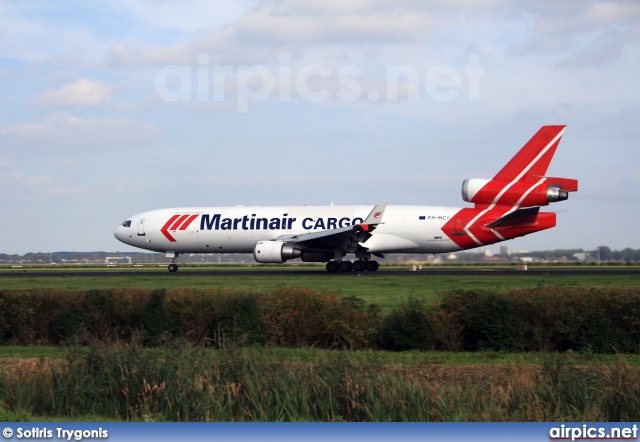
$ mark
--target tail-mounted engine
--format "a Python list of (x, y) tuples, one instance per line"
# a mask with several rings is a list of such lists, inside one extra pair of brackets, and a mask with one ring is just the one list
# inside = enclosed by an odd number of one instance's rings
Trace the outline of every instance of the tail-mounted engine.
[(462, 197), (464, 201), (487, 205), (491, 204), (524, 207), (542, 206), (554, 202), (568, 200), (568, 193), (577, 190), (577, 180), (564, 178), (541, 177), (537, 182), (514, 182), (510, 183), (499, 181), (473, 178), (464, 180), (462, 186)]

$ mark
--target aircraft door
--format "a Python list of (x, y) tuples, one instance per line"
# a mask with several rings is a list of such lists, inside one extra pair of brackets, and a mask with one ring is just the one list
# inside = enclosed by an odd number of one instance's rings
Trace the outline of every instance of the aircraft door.
[(138, 222), (138, 236), (145, 236), (145, 219), (140, 219)]
[(464, 220), (458, 217), (456, 217), (454, 223), (453, 230), (451, 234), (454, 236), (464, 236), (465, 234), (464, 230), (463, 229), (466, 222), (466, 220)]

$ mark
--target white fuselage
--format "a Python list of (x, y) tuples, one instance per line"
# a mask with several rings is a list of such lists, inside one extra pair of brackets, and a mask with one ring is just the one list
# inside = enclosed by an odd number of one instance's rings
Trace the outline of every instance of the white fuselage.
[[(115, 232), (115, 237), (126, 244), (153, 251), (183, 253), (252, 253), (258, 241), (275, 240), (282, 236), (302, 234), (340, 228), (362, 223), (373, 206), (284, 206), (280, 207), (244, 206), (243, 207), (177, 208), (149, 211), (130, 217), (130, 226), (120, 225)], [(387, 206), (382, 223), (377, 228), (374, 235), (363, 244), (371, 253), (442, 253), (462, 250), (442, 230), (442, 226), (461, 209), (459, 208), (432, 206)]]

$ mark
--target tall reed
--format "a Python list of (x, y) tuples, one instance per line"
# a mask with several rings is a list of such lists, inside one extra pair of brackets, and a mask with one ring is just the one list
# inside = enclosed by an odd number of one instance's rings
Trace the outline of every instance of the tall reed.
[(101, 416), (106, 419), (172, 421), (515, 421), (636, 421), (640, 412), (640, 369), (621, 363), (614, 366), (572, 366), (560, 356), (550, 356), (543, 366), (452, 366), (428, 364), (404, 367), (353, 362), (347, 352), (330, 353), (313, 362), (297, 363), (278, 360), (269, 355), (267, 350), (232, 347), (222, 350), (215, 350), (193, 345), (184, 340), (173, 341), (163, 349), (147, 349), (134, 340), (129, 343), (68, 348), (62, 360), (41, 360), (32, 367), (2, 372), (0, 379), (0, 401), (10, 413), (29, 413), (34, 416), (71, 419), (89, 415)]

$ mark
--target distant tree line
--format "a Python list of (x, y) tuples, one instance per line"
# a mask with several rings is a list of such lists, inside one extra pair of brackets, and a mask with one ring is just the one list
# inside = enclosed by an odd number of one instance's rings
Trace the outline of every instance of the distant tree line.
[[(106, 252), (102, 251), (92, 252), (76, 252), (63, 251), (47, 253), (42, 252), (32, 253), (27, 253), (23, 255), (15, 254), (8, 254), (0, 253), (0, 264), (60, 264), (105, 263), (106, 257), (130, 257), (133, 263), (166, 263), (170, 260), (162, 253), (126, 252)], [(252, 254), (194, 254), (192, 255), (181, 255), (179, 260), (183, 263), (254, 262)]]
[[(130, 257), (133, 263), (154, 263), (163, 264), (169, 262), (164, 253), (126, 252), (78, 252), (62, 251), (49, 253), (41, 252), (23, 254), (25, 255), (0, 253), (0, 264), (45, 264), (104, 263), (107, 257)], [(613, 261), (622, 262), (640, 262), (640, 249), (626, 248), (622, 250), (612, 250), (607, 246), (600, 246), (594, 250), (576, 249), (562, 249), (520, 252), (512, 252), (504, 256), (499, 254), (494, 256), (504, 261), (517, 261), (523, 257), (529, 257), (541, 261), (573, 261), (576, 254), (583, 254), (592, 262), (600, 261), (605, 262)], [(253, 254), (193, 254), (191, 255), (181, 255), (179, 259), (181, 263), (254, 263)], [(455, 253), (455, 262), (478, 262), (486, 260), (480, 249)], [(384, 262), (391, 263), (401, 263), (409, 261), (426, 261), (429, 254), (395, 254), (388, 257)], [(440, 254), (439, 257), (445, 260), (449, 254)]]
[(592, 261), (609, 261), (632, 262), (640, 262), (640, 249), (635, 250), (630, 248), (626, 248), (622, 250), (612, 250), (607, 246), (600, 246), (594, 250), (574, 249), (561, 249), (546, 251), (533, 251), (525, 253), (515, 253), (509, 256), (528, 256), (538, 258), (541, 260), (560, 260), (563, 256), (570, 259), (576, 254), (583, 253), (590, 257)]

